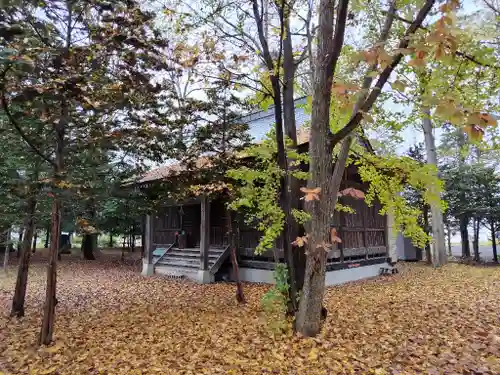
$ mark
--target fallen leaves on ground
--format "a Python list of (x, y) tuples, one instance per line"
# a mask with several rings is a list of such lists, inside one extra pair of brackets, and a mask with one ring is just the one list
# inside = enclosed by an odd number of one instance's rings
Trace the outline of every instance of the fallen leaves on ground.
[(157, 277), (141, 277), (134, 265), (124, 265), (109, 255), (98, 261), (63, 260), (58, 269), (58, 299), (54, 346), (41, 348), (35, 346), (41, 320), (45, 283), (45, 265), (39, 261), (30, 269), (26, 317), (20, 320), (8, 318), (16, 269), (11, 268), (8, 276), (0, 276), (0, 372), (18, 374), (305, 374), (500, 374), (500, 298), (500, 269), (493, 267), (484, 268), (453, 264), (437, 270), (421, 265), (400, 265), (402, 273), (327, 289), (325, 300), (328, 316), (321, 334), (315, 338), (305, 338), (290, 334), (276, 335), (270, 331), (259, 301), (269, 286), (246, 284), (244, 289), (248, 304), (239, 307), (235, 300), (235, 286), (227, 283), (203, 285)]

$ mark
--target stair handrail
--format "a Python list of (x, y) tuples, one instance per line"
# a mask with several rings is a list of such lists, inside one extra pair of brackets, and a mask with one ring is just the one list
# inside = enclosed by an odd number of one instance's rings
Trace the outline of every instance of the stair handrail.
[(163, 259), (166, 254), (174, 247), (176, 243), (175, 242), (171, 244), (167, 247), (165, 252), (155, 261), (154, 262), (153, 264), (157, 264), (161, 259)]
[(227, 245), (224, 249), (224, 250), (219, 256), (212, 266), (210, 268), (210, 273), (214, 275), (219, 269), (222, 265), (231, 252), (230, 247), (230, 245)]

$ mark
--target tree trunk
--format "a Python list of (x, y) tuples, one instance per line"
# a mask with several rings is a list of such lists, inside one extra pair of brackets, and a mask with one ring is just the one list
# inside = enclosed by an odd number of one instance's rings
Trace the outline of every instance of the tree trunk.
[(490, 227), (492, 242), (493, 257), (493, 261), (494, 263), (498, 263), (497, 247), (496, 240), (496, 230), (495, 223), (494, 221), (490, 221)]
[[(381, 73), (375, 87), (366, 98), (344, 127), (331, 136), (330, 129), (330, 112), (331, 92), (335, 68), (342, 49), (348, 10), (348, 0), (340, 0), (337, 5), (334, 0), (321, 0), (319, 7), (318, 41), (316, 65), (314, 75), (313, 100), (309, 149), (310, 165), (309, 189), (320, 189), (316, 195), (308, 193), (309, 204), (308, 210), (311, 214), (311, 220), (304, 286), (296, 321), (297, 330), (305, 336), (315, 336), (321, 328), (322, 303), (324, 288), (326, 262), (332, 228), (330, 217), (334, 211), (343, 174), (351, 142), (350, 134), (359, 126), (365, 113), (369, 111), (378, 97), (391, 73), (404, 56), (400, 53), (396, 55), (389, 66)], [(435, 0), (428, 0), (419, 11), (417, 16), (405, 33), (404, 37), (399, 44), (399, 48), (407, 48), (411, 34), (418, 30), (434, 4)], [(342, 147), (332, 175), (332, 149), (338, 141), (342, 141)], [(395, 8), (393, 3), (385, 24), (389, 24), (387, 34), (392, 24)], [(334, 35), (332, 23), (336, 12), (336, 29)], [(333, 222), (333, 226), (339, 225)]]
[[(9, 272), (8, 271), (8, 268), (10, 252), (9, 240), (10, 238), (10, 230), (9, 228), (6, 232), (4, 244), (5, 244), (4, 249), (4, 259), (3, 268), (5, 273)], [(3, 239), (3, 235), (2, 233), (2, 237)]]
[(236, 248), (235, 234), (233, 230), (233, 217), (230, 210), (226, 208), (227, 216), (227, 221), (228, 233), (229, 245), (231, 249), (231, 260), (232, 264), (233, 276), (236, 282), (236, 299), (238, 303), (246, 303), (242, 284), (239, 278), (239, 268), (237, 259)]
[(46, 235), (45, 239), (44, 248), (48, 249), (49, 247), (50, 233), (50, 229), (51, 227), (50, 222), (47, 226)]
[[(299, 225), (292, 214), (293, 210), (299, 209), (300, 195), (300, 181), (292, 174), (299, 169), (299, 165), (292, 165), (293, 160), (287, 160), (286, 178), (288, 183), (285, 184), (286, 190), (281, 193), (289, 195), (286, 201), (288, 205), (285, 209), (287, 232), (288, 237), (283, 239), (287, 242), (285, 255), (288, 271), (289, 269), (289, 282), (293, 279), (294, 284), (290, 294), (290, 298), (295, 300), (289, 302), (288, 314), (295, 313), (298, 307), (297, 302), (297, 298), (303, 287), (306, 261), (305, 251), (304, 247), (292, 247), (291, 245), (299, 235)], [(294, 58), (290, 25), (290, 16), (291, 12), (290, 5), (284, 2), (285, 7), (283, 10), (283, 22), (285, 36), (283, 40), (283, 110), (284, 130), (287, 137), (291, 140), (290, 151), (297, 153), (297, 130), (296, 125), (294, 91), (296, 66)], [(293, 267), (289, 266), (293, 263)]]
[[(289, 222), (293, 224), (293, 219), (291, 216), (291, 200), (289, 188), (290, 188), (287, 157), (284, 140), (283, 123), (283, 107), (279, 73), (275, 66), (281, 66), (281, 60), (284, 44), (280, 43), (279, 55), (277, 65), (271, 55), (265, 29), (264, 21), (261, 15), (263, 10), (259, 8), (258, 1), (253, 0), (253, 14), (257, 27), (259, 40), (262, 47), (262, 53), (266, 66), (270, 73), (270, 79), (273, 92), (274, 113), (276, 128), (277, 158), (279, 168), (285, 172), (284, 178), (282, 178), (280, 189), (281, 194), (280, 205), (285, 214), (285, 223), (282, 234), (282, 245), (288, 270), (288, 280), (290, 287), (290, 295), (288, 309), (288, 313), (294, 313), (297, 309), (296, 304), (298, 292), (295, 277), (295, 269), (293, 253), (289, 232)], [(284, 9), (278, 5), (278, 11), (283, 33), (281, 39), (285, 39), (285, 20)], [(291, 139), (296, 139), (296, 135)]]
[(83, 236), (82, 243), (82, 248), (81, 246), (83, 258), (86, 260), (95, 260), (94, 252), (97, 248), (97, 234), (86, 234)]
[(33, 233), (35, 229), (35, 217), (37, 201), (34, 196), (30, 196), (26, 201), (24, 225), (26, 229), (21, 250), (21, 255), (18, 267), (16, 283), (12, 305), (11, 316), (15, 316), (20, 317), (24, 316), (24, 308), (27, 284), (32, 241)]
[(32, 248), (32, 253), (34, 254), (36, 251), (38, 238), (38, 234), (36, 230), (36, 226), (34, 229), (33, 241)]
[(111, 248), (112, 248), (114, 244), (113, 239), (113, 235), (111, 232), (109, 235), (109, 240), (108, 247)]
[[(424, 226), (424, 230), (426, 234), (429, 234), (430, 230), (429, 221), (429, 207), (426, 203), (423, 208)], [(426, 263), (428, 264), (432, 264), (432, 260), (431, 245), (428, 243), (425, 244), (425, 249)]]
[[(60, 221), (60, 204), (57, 198), (53, 197), (51, 220), (52, 224), (50, 249), (49, 256), (49, 264), (47, 268), (47, 277), (46, 296), (44, 308), (44, 312), (39, 342), (40, 345), (47, 345), (51, 343), (52, 339), (55, 315), (56, 293), (57, 259), (59, 247)], [(59, 175), (59, 170), (57, 170), (57, 174)]]
[[(39, 345), (47, 345), (52, 342), (55, 316), (56, 296), (57, 268), (57, 260), (60, 256), (59, 251), (59, 247), (61, 220), (61, 203), (58, 190), (53, 192), (53, 197), (51, 219), (51, 239), (49, 255), (49, 263), (47, 269), (47, 273), (46, 294), (42, 324), (40, 332), (39, 341)], [(64, 96), (61, 101), (61, 117), (58, 123), (54, 124), (55, 136), (55, 141), (54, 180), (57, 186), (64, 178), (64, 149), (65, 127), (69, 120), (69, 112), (68, 105)], [(66, 50), (69, 51), (71, 36), (72, 2), (66, 3), (68, 10), (68, 32)]]
[(23, 235), (25, 227), (21, 227), (18, 233), (17, 253), (17, 258), (19, 258), (22, 246)]
[(132, 230), (130, 236), (130, 243), (131, 245), (130, 247), (132, 254), (135, 250), (135, 224), (136, 223), (132, 224)]
[(448, 252), (448, 256), (452, 257), (450, 256), (452, 256), (451, 238), (452, 232), (449, 224), (447, 224), (447, 238)]
[[(430, 204), (432, 219), (431, 217), (433, 244), (432, 263), (435, 268), (443, 265), (447, 262), (446, 249), (444, 235), (444, 224), (442, 211), (439, 202), (432, 201)], [(429, 108), (422, 108), (423, 119), (422, 120), (422, 127), (424, 134), (427, 157), (427, 164), (434, 166), (437, 170), (437, 155), (432, 125)], [(437, 187), (433, 185), (429, 187), (434, 195), (438, 195)]]
[[(313, 96), (309, 149), (310, 165), (309, 169), (310, 173), (308, 184), (308, 189), (320, 189), (318, 200), (312, 199), (307, 206), (311, 215), (308, 250), (303, 291), (296, 319), (296, 330), (306, 336), (315, 336), (321, 330), (321, 314), (325, 283), (325, 274), (329, 240), (330, 214), (335, 205), (337, 198), (340, 181), (331, 177), (332, 169), (332, 161), (330, 137), (330, 108), (332, 83), (336, 64), (343, 42), (348, 5), (348, 1), (341, 1), (338, 6), (335, 38), (333, 38), (333, 24), (335, 4), (334, 0), (321, 0), (319, 10), (319, 24), (317, 64), (314, 75)], [(344, 169), (335, 167), (336, 172), (340, 174), (341, 181)], [(333, 181), (339, 186), (331, 186)], [(350, 146), (350, 143), (347, 147), (347, 153)]]
[(480, 223), (480, 219), (478, 218), (474, 218), (473, 223), (474, 238), (473, 242), (474, 250), (474, 260), (478, 263), (480, 259), (479, 248), (479, 235)]
[(469, 221), (467, 217), (463, 216), (461, 217), (460, 218), (460, 233), (461, 237), (462, 253), (462, 257), (465, 258), (469, 258), (471, 254), (470, 253), (470, 246), (468, 232), (468, 225)]
[(146, 221), (144, 216), (141, 222), (141, 259), (144, 259), (145, 251), (145, 246), (146, 240), (145, 235), (146, 231), (145, 229), (145, 225)]

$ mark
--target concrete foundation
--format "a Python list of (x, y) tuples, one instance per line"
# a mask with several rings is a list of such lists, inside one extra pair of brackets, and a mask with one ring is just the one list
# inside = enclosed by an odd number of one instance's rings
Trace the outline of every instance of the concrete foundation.
[[(384, 263), (345, 269), (326, 272), (325, 281), (325, 285), (328, 286), (336, 285), (368, 278), (378, 276), (382, 267), (389, 267), (388, 263), (384, 262)], [(239, 276), (241, 281), (274, 284), (273, 272), (272, 270), (268, 270), (248, 268), (242, 268), (239, 269)]]
[(345, 283), (364, 279), (377, 276), (380, 274), (380, 269), (384, 267), (389, 267), (389, 263), (383, 262), (385, 263), (376, 264), (365, 266), (360, 266), (360, 267), (326, 272), (325, 283), (326, 287), (327, 286), (337, 285)]
[(198, 274), (197, 280), (198, 282), (203, 284), (208, 283), (213, 283), (215, 280), (215, 278), (213, 274), (208, 270), (198, 270)]
[(143, 265), (141, 275), (146, 276), (152, 276), (154, 273), (154, 264), (146, 263), (148, 262), (143, 262)]
[(241, 267), (239, 270), (239, 277), (241, 281), (273, 284), (274, 282), (273, 271), (271, 270), (258, 269)]

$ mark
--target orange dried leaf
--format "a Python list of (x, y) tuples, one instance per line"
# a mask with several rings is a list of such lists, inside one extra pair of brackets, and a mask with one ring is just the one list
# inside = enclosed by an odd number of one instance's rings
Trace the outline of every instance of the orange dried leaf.
[(340, 237), (338, 237), (336, 228), (331, 228), (330, 233), (330, 241), (333, 243), (341, 243), (342, 241)]
[(319, 200), (319, 193), (321, 192), (321, 188), (315, 188), (311, 189), (303, 187), (299, 189), (305, 194), (305, 197), (303, 199), (307, 200), (305, 201)]
[(496, 126), (497, 124), (497, 119), (492, 116), (492, 115), (485, 113), (481, 113), (479, 116), (483, 124), (490, 126)]
[(299, 247), (303, 247), (306, 243), (307, 245), (307, 234), (306, 236), (298, 237), (296, 239), (292, 244)]
[(476, 125), (466, 125), (464, 128), (464, 130), (469, 136), (472, 140), (481, 140), (483, 136), (484, 132), (484, 131), (480, 126)]
[(363, 191), (350, 187), (351, 188), (347, 188), (339, 192), (339, 196), (350, 196), (356, 199), (364, 199), (365, 197), (365, 195)]

